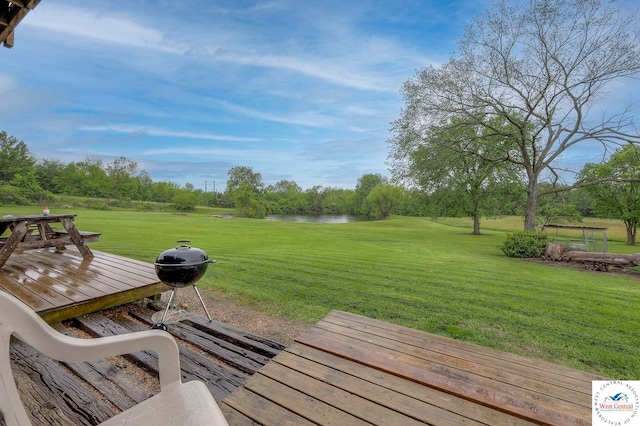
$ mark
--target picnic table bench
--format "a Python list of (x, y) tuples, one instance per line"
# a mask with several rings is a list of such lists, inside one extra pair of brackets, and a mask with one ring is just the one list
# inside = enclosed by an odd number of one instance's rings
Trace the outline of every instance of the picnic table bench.
[[(84, 258), (90, 258), (94, 256), (86, 243), (99, 241), (100, 233), (96, 232), (79, 231), (74, 224), (75, 214), (56, 214), (52, 215), (34, 215), (16, 216), (8, 215), (0, 217), (0, 269), (15, 250), (19, 251), (51, 247), (62, 249), (68, 245), (75, 245)], [(53, 229), (52, 224), (60, 224), (63, 229)], [(8, 231), (8, 235), (3, 235)]]

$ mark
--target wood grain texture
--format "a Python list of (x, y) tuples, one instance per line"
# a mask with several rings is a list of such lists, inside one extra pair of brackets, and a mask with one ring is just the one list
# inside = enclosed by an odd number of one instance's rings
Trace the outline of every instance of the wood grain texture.
[(530, 359), (344, 312), (333, 311), (249, 379), (244, 386), (224, 400), (225, 410), (239, 416), (239, 424), (246, 424), (246, 417), (259, 424), (278, 424), (271, 419), (286, 418), (302, 418), (315, 424), (418, 424), (441, 425), (464, 424), (505, 425), (589, 425), (591, 421), (591, 381), (603, 377), (537, 360)]
[(161, 283), (157, 277), (153, 264), (97, 251), (89, 258), (84, 258), (74, 246), (64, 251), (48, 248), (14, 253), (0, 270), (0, 291), (9, 292), (33, 308), (42, 318), (51, 323), (112, 307), (155, 295), (167, 290), (167, 286)]
[[(24, 405), (34, 425), (83, 425), (96, 424), (154, 395), (159, 389), (156, 354), (150, 350), (106, 359), (74, 363), (59, 362), (44, 356), (16, 339), (11, 345), (12, 370)], [(168, 324), (170, 334), (180, 329), (180, 336), (177, 340), (180, 352), (182, 380), (186, 382), (195, 379), (204, 381), (216, 400), (220, 402), (244, 383), (250, 374), (226, 363), (225, 357), (243, 353), (250, 359), (268, 363), (272, 357), (254, 352), (253, 348), (272, 348), (270, 352), (275, 354), (284, 345), (227, 325), (223, 327), (211, 324), (212, 335), (189, 325), (206, 320), (189, 313), (181, 323)], [(159, 302), (149, 302), (146, 307), (138, 303), (134, 303), (53, 324), (56, 330), (67, 335), (90, 338), (149, 330), (153, 314), (165, 308)], [(229, 416), (240, 424), (253, 424), (249, 418), (227, 408)]]

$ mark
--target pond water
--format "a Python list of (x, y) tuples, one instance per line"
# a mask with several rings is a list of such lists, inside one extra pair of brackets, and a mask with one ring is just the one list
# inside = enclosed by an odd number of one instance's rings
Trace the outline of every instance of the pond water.
[(358, 222), (370, 220), (365, 216), (361, 216), (342, 214), (337, 215), (327, 214), (322, 214), (320, 215), (267, 215), (264, 219), (269, 220), (287, 222), (314, 223), (325, 223), (332, 224)]

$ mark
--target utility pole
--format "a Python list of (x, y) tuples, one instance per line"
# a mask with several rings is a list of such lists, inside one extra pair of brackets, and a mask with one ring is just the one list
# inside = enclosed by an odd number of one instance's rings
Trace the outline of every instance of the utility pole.
[(211, 184), (213, 189), (212, 192), (214, 195), (215, 196), (211, 198), (215, 198), (216, 188), (216, 181), (206, 181), (205, 179), (204, 183), (205, 189), (203, 195), (203, 199), (206, 199), (206, 193), (207, 193), (209, 188), (209, 184)]

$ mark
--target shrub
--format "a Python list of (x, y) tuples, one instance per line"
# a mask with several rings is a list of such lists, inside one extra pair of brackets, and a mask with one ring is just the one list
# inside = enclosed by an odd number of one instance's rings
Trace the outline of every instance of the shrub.
[(246, 206), (236, 208), (236, 212), (238, 216), (257, 219), (264, 219), (266, 213), (266, 209), (264, 205), (260, 201), (251, 199)]
[(189, 211), (194, 211), (198, 200), (198, 195), (184, 191), (175, 195), (172, 200), (171, 207), (176, 210), (184, 212)]
[(88, 209), (101, 210), (109, 210), (109, 206), (106, 201), (102, 199), (88, 198), (84, 201), (84, 207)]
[(509, 257), (522, 258), (529, 258), (540, 257), (544, 252), (548, 238), (547, 234), (540, 232), (526, 231), (512, 232), (508, 236), (502, 247), (502, 251)]
[(0, 184), (0, 202), (4, 204), (27, 205), (30, 203), (28, 199), (22, 195), (20, 189), (15, 187), (16, 186)]
[(156, 206), (154, 203), (148, 202), (142, 202), (136, 204), (136, 211), (152, 211), (156, 210)]

